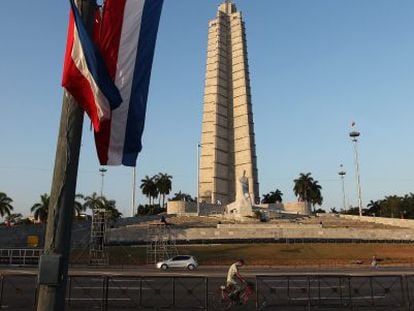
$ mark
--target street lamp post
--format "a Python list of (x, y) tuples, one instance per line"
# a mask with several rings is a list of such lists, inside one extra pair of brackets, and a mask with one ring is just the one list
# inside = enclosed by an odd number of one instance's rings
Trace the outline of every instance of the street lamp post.
[(344, 182), (344, 178), (346, 174), (347, 173), (343, 170), (343, 166), (341, 163), (340, 167), (340, 171), (338, 173), (341, 179), (342, 188), (343, 204), (343, 208), (346, 213), (346, 202), (345, 191)]
[(103, 197), (103, 193), (104, 181), (105, 172), (107, 172), (107, 169), (105, 168), (100, 168), (99, 171), (101, 174), (101, 183), (100, 196)]
[(356, 172), (357, 188), (358, 200), (359, 216), (362, 216), (362, 198), (360, 180), (359, 162), (358, 147), (358, 137), (360, 136), (360, 132), (358, 131), (354, 128), (355, 124), (353, 122), (353, 128), (349, 135), (353, 143), (354, 148), (355, 164)]

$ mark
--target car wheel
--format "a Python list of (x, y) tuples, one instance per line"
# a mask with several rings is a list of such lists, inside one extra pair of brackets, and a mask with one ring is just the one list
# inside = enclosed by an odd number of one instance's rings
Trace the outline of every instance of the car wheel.
[(188, 265), (187, 269), (191, 271), (192, 271), (196, 268), (195, 267), (193, 264), (189, 264), (191, 265)]
[(166, 271), (168, 268), (169, 267), (165, 264), (164, 263), (161, 267), (162, 270)]

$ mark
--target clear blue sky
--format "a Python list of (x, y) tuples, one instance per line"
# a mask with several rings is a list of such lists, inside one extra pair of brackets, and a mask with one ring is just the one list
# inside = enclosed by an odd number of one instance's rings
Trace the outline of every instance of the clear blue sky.
[[(261, 195), (278, 187), (288, 201), (295, 199), (292, 191), (293, 180), (301, 172), (310, 172), (323, 186), (324, 208), (341, 207), (341, 190), (337, 172), (342, 162), (346, 170), (346, 194), (350, 204), (357, 205), (352, 145), (347, 135), (352, 121), (356, 121), (361, 134), (360, 155), (363, 203), (382, 198), (386, 195), (414, 192), (414, 121), (414, 2), (410, 0), (259, 0), (235, 0), (246, 22)], [(0, 190), (12, 197), (16, 211), (26, 214), (42, 193), (50, 191), (62, 97), (60, 83), (67, 28), (68, 1), (5, 1), (0, 12), (0, 105), (1, 109), (0, 134)], [(173, 193), (180, 190), (196, 195), (196, 143), (200, 138), (208, 20), (215, 17), (219, 0), (165, 0), (159, 32), (149, 98), (143, 150), (138, 161), (138, 179), (161, 172), (167, 172), (173, 176)], [(84, 130), (79, 170), (78, 193), (99, 192), (100, 180), (92, 135), (87, 121)], [(126, 215), (130, 215), (131, 169), (111, 166), (105, 178), (105, 196), (116, 200), (121, 211)], [(146, 202), (145, 198), (138, 192), (138, 202)]]

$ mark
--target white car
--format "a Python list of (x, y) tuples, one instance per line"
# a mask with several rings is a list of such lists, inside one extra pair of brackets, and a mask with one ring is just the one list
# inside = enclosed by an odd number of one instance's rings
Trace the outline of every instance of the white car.
[(190, 255), (178, 255), (164, 261), (158, 262), (155, 266), (159, 269), (166, 270), (170, 268), (185, 268), (191, 271), (192, 271), (198, 267), (198, 265), (197, 261), (195, 257)]

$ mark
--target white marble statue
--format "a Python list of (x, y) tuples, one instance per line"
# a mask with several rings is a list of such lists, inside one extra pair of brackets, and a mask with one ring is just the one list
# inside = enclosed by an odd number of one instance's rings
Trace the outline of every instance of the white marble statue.
[(239, 216), (252, 216), (252, 204), (249, 192), (249, 182), (246, 176), (246, 171), (244, 171), (242, 176), (237, 180), (236, 193), (236, 197), (235, 201), (227, 206), (227, 212), (232, 213)]

